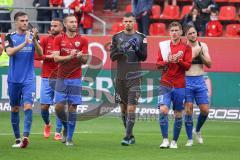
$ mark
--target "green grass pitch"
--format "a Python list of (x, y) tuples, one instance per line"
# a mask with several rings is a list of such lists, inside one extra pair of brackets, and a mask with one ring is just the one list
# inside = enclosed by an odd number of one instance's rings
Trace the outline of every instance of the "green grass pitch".
[[(48, 140), (42, 137), (43, 122), (39, 114), (34, 114), (33, 124), (30, 139), (30, 144), (27, 149), (15, 149), (11, 148), (11, 145), (14, 141), (10, 121), (10, 114), (5, 112), (0, 112), (0, 160), (78, 160), (76, 159), (83, 160), (240, 160), (240, 121), (217, 121), (209, 120), (205, 125), (202, 132), (204, 140), (203, 146), (196, 143), (195, 142), (193, 147), (185, 147), (186, 137), (185, 129), (183, 126), (178, 143), (178, 149), (160, 149), (159, 146), (162, 140), (158, 123), (157, 121), (137, 121), (134, 130), (136, 140), (136, 144), (128, 147), (120, 145), (120, 142), (124, 135), (124, 131), (120, 118), (102, 117), (87, 121), (81, 121), (77, 123), (76, 132), (74, 136), (74, 141), (75, 145), (72, 147), (67, 147), (60, 142), (53, 141), (53, 134)], [(170, 138), (172, 137), (172, 121), (169, 128)], [(51, 117), (52, 123), (55, 117)], [(23, 123), (23, 119), (21, 119), (21, 124)]]

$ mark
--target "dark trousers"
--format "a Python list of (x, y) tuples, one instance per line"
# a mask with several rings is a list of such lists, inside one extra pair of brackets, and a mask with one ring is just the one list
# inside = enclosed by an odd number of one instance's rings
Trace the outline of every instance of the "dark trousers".
[(138, 27), (138, 31), (141, 33), (146, 34), (144, 35), (149, 35), (149, 30), (150, 16), (149, 18), (150, 14), (149, 13), (144, 16), (140, 16), (139, 18), (137, 18)]
[[(48, 32), (50, 28), (50, 24), (42, 23), (38, 23), (39, 34), (40, 33), (47, 33)], [(38, 16), (41, 14), (38, 14), (37, 19), (39, 22), (44, 21), (51, 21), (51, 17), (47, 16), (48, 15), (44, 16)]]
[[(105, 0), (104, 9), (117, 9), (118, 4), (118, 0), (109, 0)], [(112, 1), (112, 3), (110, 2)]]
[[(0, 23), (0, 32), (8, 33), (6, 32), (10, 31), (8, 30), (11, 29), (11, 23), (10, 23), (2, 22), (4, 23)], [(11, 20), (10, 16), (10, 12), (8, 13), (0, 13), (0, 20), (10, 21)]]
[(208, 21), (209, 20), (202, 20), (201, 23), (201, 35), (202, 37), (206, 36), (206, 28)]
[(39, 28), (39, 33), (47, 33), (50, 29), (50, 24), (39, 24), (41, 23), (38, 24)]

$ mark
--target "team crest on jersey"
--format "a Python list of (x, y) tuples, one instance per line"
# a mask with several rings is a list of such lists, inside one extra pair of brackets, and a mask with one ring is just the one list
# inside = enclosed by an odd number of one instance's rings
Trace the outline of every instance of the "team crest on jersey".
[(76, 41), (78, 42), (75, 42), (75, 46), (78, 47), (80, 46), (80, 42)]

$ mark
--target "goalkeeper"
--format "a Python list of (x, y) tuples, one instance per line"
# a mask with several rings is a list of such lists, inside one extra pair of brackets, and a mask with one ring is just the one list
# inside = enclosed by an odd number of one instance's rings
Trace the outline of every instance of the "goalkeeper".
[(125, 128), (126, 134), (122, 141), (121, 140), (121, 145), (126, 146), (130, 145), (135, 143), (135, 138), (133, 135), (133, 129), (135, 121), (135, 115), (136, 105), (138, 104), (138, 100), (140, 96), (141, 74), (141, 61), (145, 61), (147, 57), (147, 40), (145, 35), (134, 30), (135, 19), (133, 14), (129, 13), (126, 13), (123, 18), (122, 22), (124, 26), (124, 30), (116, 34), (112, 38), (112, 43), (110, 52), (110, 56), (111, 60), (117, 62), (117, 72), (116, 77), (116, 82), (115, 86), (116, 90), (115, 101), (120, 104), (123, 123)]

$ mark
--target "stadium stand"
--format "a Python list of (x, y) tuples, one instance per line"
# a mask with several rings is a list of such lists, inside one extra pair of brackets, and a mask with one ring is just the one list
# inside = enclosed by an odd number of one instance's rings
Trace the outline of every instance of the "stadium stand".
[(234, 6), (222, 6), (220, 9), (219, 16), (219, 20), (235, 20), (236, 18), (236, 7)]
[(226, 31), (225, 36), (228, 37), (240, 37), (240, 24), (228, 24), (226, 27)]
[(192, 5), (186, 5), (184, 6), (183, 6), (181, 14), (181, 20), (186, 14), (190, 13), (191, 9), (192, 9)]
[(168, 19), (172, 20), (176, 19), (175, 20), (179, 19), (180, 14), (180, 10), (179, 6), (175, 5), (177, 6), (171, 5), (166, 6), (163, 10), (163, 12), (160, 17), (162, 19)]
[(153, 5), (152, 8), (151, 12), (152, 10), (152, 14), (150, 18), (155, 19), (160, 19), (161, 7), (158, 5)]
[(150, 25), (149, 34), (150, 32), (150, 36), (165, 36), (166, 34), (166, 25), (163, 23), (153, 23)]

